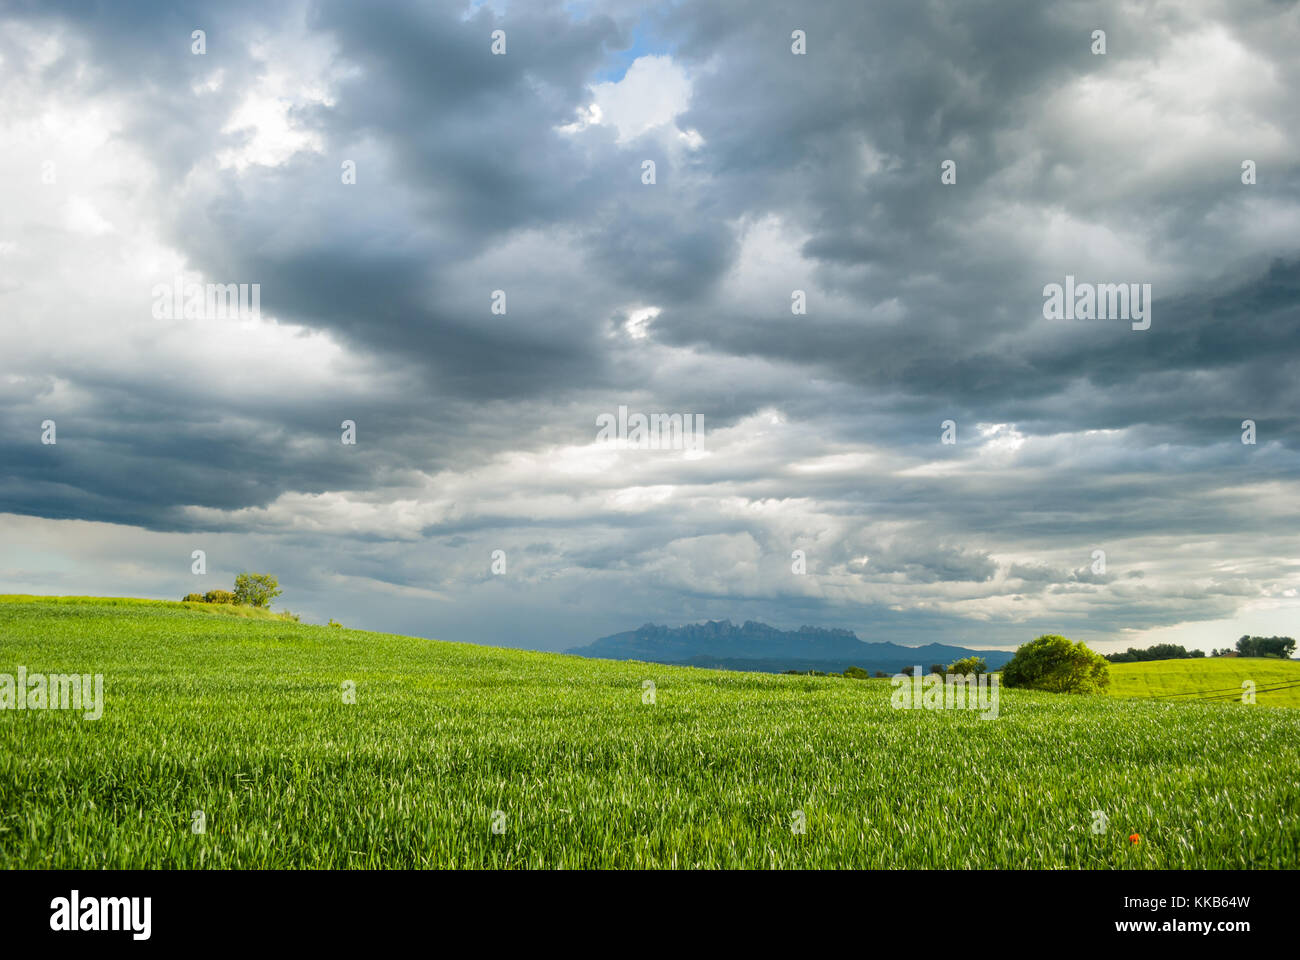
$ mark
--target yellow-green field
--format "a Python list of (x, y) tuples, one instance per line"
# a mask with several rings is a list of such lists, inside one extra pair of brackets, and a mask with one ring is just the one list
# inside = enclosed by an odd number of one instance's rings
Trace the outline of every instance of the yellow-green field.
[(1196, 658), (1110, 665), (1111, 684), (1108, 692), (1113, 696), (1155, 698), (1168, 702), (1202, 701), (1241, 704), (1244, 681), (1254, 681), (1258, 706), (1300, 707), (1300, 662), (1258, 658)]

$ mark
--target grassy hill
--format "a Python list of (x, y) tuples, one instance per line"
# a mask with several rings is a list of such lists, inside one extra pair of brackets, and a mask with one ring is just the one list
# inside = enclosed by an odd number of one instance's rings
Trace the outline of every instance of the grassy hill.
[[(498, 649), (308, 625), (179, 603), (0, 598), (0, 671), (103, 673), (106, 705), (98, 721), (67, 711), (0, 711), (0, 867), (1265, 867), (1300, 867), (1300, 711), (1215, 703), (1184, 704), (1004, 691), (996, 721), (963, 711), (895, 711), (887, 682), (723, 672)], [(1110, 818), (1106, 832), (1091, 832), (1095, 809)], [(193, 812), (204, 811), (206, 833), (191, 832)], [(355, 683), (356, 703), (344, 703), (344, 682)], [(644, 681), (654, 682), (655, 703), (644, 703)], [(798, 810), (807, 832), (791, 830)]]
[(1110, 666), (1111, 684), (1108, 692), (1113, 696), (1157, 698), (1172, 703), (1196, 701), (1241, 704), (1243, 680), (1255, 682), (1257, 705), (1300, 708), (1300, 662), (1261, 658), (1198, 658), (1114, 664)]

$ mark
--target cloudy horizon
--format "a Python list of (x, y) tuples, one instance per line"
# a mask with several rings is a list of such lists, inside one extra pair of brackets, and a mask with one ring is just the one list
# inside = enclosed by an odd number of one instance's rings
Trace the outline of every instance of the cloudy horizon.
[[(449, 640), (557, 650), (642, 625), (722, 619), (852, 629), (864, 640), (1011, 648), (1042, 633), (1062, 633), (1105, 652), (1163, 641), (1215, 649), (1243, 634), (1295, 636), (1299, 611), (1300, 113), (1300, 5), (1280, 2), (1094, 3), (450, 3), (130, 4), (0, 2), (0, 444), (0, 592), (170, 597), (228, 586), (241, 569), (276, 573), (285, 607), (309, 620)], [(600, 427), (636, 415), (681, 415), (703, 426), (699, 444), (611, 443)], [(257, 311), (186, 310), (189, 285), (257, 285)], [(1052, 313), (1050, 285), (1097, 291), (1093, 312)], [(192, 574), (192, 551), (205, 551), (207, 574)]]

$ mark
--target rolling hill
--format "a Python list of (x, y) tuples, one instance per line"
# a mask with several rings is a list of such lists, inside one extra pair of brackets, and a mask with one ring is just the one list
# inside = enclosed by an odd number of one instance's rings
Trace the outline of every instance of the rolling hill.
[[(995, 721), (964, 710), (893, 710), (888, 682), (706, 670), (535, 653), (301, 624), (267, 615), (163, 601), (0, 598), (0, 676), (43, 671), (103, 675), (103, 715), (93, 720), (68, 709), (0, 709), (0, 868), (850, 867), (855, 868), (1292, 868), (1299, 867), (1300, 711), (1003, 690)], [(1100, 809), (1110, 826), (1099, 834), (1090, 829)]]
[(1251, 681), (1255, 686), (1257, 705), (1300, 708), (1300, 661), (1257, 658), (1192, 658), (1115, 664), (1110, 665), (1111, 684), (1108, 692), (1111, 696), (1152, 698), (1172, 703), (1201, 702), (1241, 703), (1244, 682)]

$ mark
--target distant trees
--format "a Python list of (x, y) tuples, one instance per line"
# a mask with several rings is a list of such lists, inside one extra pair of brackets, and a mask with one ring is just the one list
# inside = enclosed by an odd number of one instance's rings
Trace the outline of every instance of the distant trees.
[(1244, 635), (1236, 641), (1235, 648), (1213, 649), (1210, 654), (1211, 657), (1227, 657), (1234, 656), (1290, 659), (1294, 654), (1296, 647), (1296, 641), (1289, 637), (1255, 637)]
[(932, 664), (929, 669), (930, 674), (936, 674), (942, 677), (946, 676), (947, 668), (942, 664)]
[(984, 656), (971, 656), (957, 660), (947, 667), (947, 672), (963, 675), (972, 674), (980, 675), (989, 671)]
[(1204, 652), (1198, 649), (1189, 651), (1180, 645), (1165, 643), (1156, 645), (1143, 649), (1129, 648), (1124, 652), (1105, 655), (1105, 659), (1113, 663), (1144, 662), (1148, 661), (1172, 659), (1199, 658), (1206, 656)]
[(269, 574), (243, 572), (236, 577), (233, 591), (215, 589), (202, 594), (192, 593), (185, 596), (182, 602), (201, 602), (217, 604), (234, 604), (265, 608), (269, 606), (271, 600), (281, 595), (277, 578)]
[(1108, 663), (1104, 658), (1090, 650), (1081, 642), (1073, 642), (1061, 635), (1043, 635), (1020, 647), (1013, 658), (1002, 669), (1002, 682), (1009, 687), (1021, 687), (1054, 692), (1079, 693), (1095, 693), (1104, 690), (1109, 684)]
[[(850, 666), (843, 673), (825, 672), (812, 669), (805, 671), (794, 669), (783, 671), (785, 675), (842, 677), (850, 679), (863, 680), (870, 679), (871, 675), (866, 669), (855, 666)], [(341, 627), (342, 625), (331, 620), (329, 626)], [(884, 676), (883, 673), (878, 672), (877, 676)]]
[(1288, 659), (1294, 654), (1296, 646), (1295, 640), (1289, 637), (1276, 636), (1272, 637), (1261, 637), (1243, 636), (1236, 642), (1236, 650), (1240, 657), (1266, 657)]

